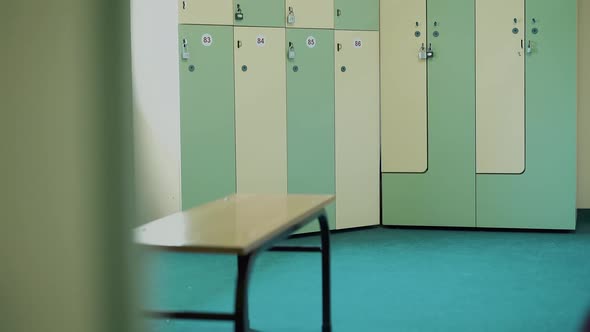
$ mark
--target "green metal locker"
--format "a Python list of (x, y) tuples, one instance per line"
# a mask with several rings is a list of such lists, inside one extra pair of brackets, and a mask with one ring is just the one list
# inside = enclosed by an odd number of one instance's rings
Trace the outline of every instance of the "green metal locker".
[(179, 25), (180, 62), (180, 99), (181, 147), (182, 205), (184, 209), (216, 199), (235, 192), (236, 187), (234, 118), (233, 27), (213, 26)]
[(234, 0), (234, 25), (237, 26), (264, 27), (285, 27), (285, 18), (284, 14), (285, 10), (285, 0)]
[(575, 229), (576, 206), (576, 45), (577, 33), (575, 0), (554, 1), (550, 0), (526, 0), (526, 38), (524, 49), (526, 57), (526, 171), (521, 175), (477, 175), (477, 223), (480, 227), (555, 229)]
[[(287, 48), (286, 52), (287, 60), (287, 102), (288, 164), (288, 192), (298, 194), (310, 193), (319, 194), (335, 194), (334, 128), (334, 31), (328, 30), (306, 29), (287, 29)], [(335, 224), (335, 207), (333, 203), (327, 210), (331, 229)], [(314, 231), (319, 230), (318, 226), (314, 225), (303, 231)]]
[[(335, 0), (335, 9), (335, 28), (339, 30), (366, 30), (379, 31), (379, 0)], [(395, 17), (395, 12), (391, 14)]]
[[(451, 0), (442, 2), (432, 0), (427, 2), (428, 44), (432, 44), (433, 57), (428, 60), (428, 168), (426, 173), (407, 174), (399, 173), (382, 173), (382, 220), (385, 225), (440, 226), (475, 227), (475, 123), (474, 0)], [(414, 56), (418, 57), (418, 48)]]

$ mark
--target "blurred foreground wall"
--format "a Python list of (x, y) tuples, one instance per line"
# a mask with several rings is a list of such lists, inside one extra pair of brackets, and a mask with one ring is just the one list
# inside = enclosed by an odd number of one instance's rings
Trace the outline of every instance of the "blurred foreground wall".
[(137, 184), (137, 210), (139, 223), (144, 223), (181, 210), (180, 145), (180, 115), (178, 53), (177, 41), (178, 37), (177, 1), (167, 0), (131, 0), (132, 61), (136, 172)]
[(132, 270), (129, 258), (129, 225), (133, 223), (132, 122), (130, 64), (129, 2), (124, 0), (33, 1), (1, 1), (0, 6), (0, 34), (2, 42), (0, 60), (0, 331), (13, 332), (104, 332), (133, 331), (130, 316)]

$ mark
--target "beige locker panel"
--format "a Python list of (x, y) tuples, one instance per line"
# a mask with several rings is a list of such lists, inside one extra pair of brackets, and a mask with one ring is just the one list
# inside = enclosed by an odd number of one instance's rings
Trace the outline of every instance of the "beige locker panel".
[(525, 171), (525, 75), (524, 71), (525, 61), (524, 36), (525, 31), (524, 0), (476, 0), (476, 109), (477, 173), (506, 174), (519, 174)]
[(286, 113), (285, 28), (263, 28), (235, 27), (234, 31), (235, 45), (235, 87), (236, 155), (237, 191), (243, 193), (287, 193)]
[[(381, 0), (381, 125), (382, 173), (424, 173), (428, 167), (427, 120), (427, 67), (426, 60), (418, 58), (422, 47), (426, 47), (426, 1), (406, 0)], [(390, 16), (395, 12), (395, 20)]]
[(335, 31), (336, 51), (335, 62), (336, 68), (335, 91), (336, 95), (335, 108), (335, 123), (336, 203), (337, 229), (379, 224), (380, 212), (379, 121), (379, 32)]
[(200, 24), (223, 25), (233, 25), (233, 0), (178, 0), (179, 20), (179, 24)]
[(324, 0), (320, 1), (316, 0), (286, 0), (285, 13), (286, 27), (305, 28), (334, 28), (334, 0)]

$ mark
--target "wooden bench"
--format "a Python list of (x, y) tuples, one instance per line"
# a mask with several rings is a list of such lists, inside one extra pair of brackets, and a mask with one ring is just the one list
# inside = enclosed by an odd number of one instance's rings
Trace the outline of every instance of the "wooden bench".
[[(331, 195), (275, 195), (237, 194), (189, 210), (171, 215), (144, 225), (135, 230), (135, 242), (140, 245), (162, 250), (201, 253), (221, 253), (237, 255), (237, 263), (238, 269), (235, 302), (235, 309), (234, 313), (193, 312), (185, 311), (181, 312), (145, 311), (146, 316), (157, 318), (234, 321), (236, 332), (249, 332), (248, 301), (248, 288), (250, 272), (254, 257), (264, 250), (288, 252), (322, 252), (322, 299), (323, 315), (322, 332), (331, 332), (330, 250), (329, 229), (325, 207), (336, 198)], [(316, 220), (320, 221), (321, 247), (273, 246), (305, 225)]]

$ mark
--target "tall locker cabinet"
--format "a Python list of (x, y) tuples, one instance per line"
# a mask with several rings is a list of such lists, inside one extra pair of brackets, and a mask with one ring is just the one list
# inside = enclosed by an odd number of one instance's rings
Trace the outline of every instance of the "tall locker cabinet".
[[(286, 68), (287, 81), (288, 185), (288, 192), (298, 194), (335, 194), (334, 107), (334, 32), (330, 30), (302, 29), (287, 29), (287, 64)], [(334, 203), (327, 208), (329, 225), (334, 228), (336, 220)], [(315, 224), (305, 230), (320, 230)]]
[[(425, 1), (405, 0), (382, 0), (381, 4), (382, 118), (383, 159), (382, 190), (382, 220), (385, 225), (439, 226), (475, 227), (475, 121), (474, 0)], [(430, 50), (433, 56), (424, 60)]]
[(182, 207), (187, 208), (220, 198), (236, 191), (236, 184), (234, 118), (233, 28), (221, 26), (180, 25), (179, 29), (180, 61), (180, 99)]
[[(576, 210), (576, 23), (576, 0), (553, 1), (549, 0), (526, 0), (524, 22), (525, 38), (522, 50), (526, 68), (524, 73), (526, 81), (523, 98), (526, 102), (524, 131), (526, 146), (524, 151), (526, 166), (521, 174), (477, 174), (477, 221), (479, 227), (558, 229), (574, 229)], [(505, 98), (502, 87), (495, 87), (496, 98)], [(501, 14), (509, 19), (519, 14), (511, 11)], [(505, 21), (499, 14), (495, 22)], [(507, 28), (498, 23), (498, 28)]]
[(335, 138), (336, 186), (337, 202), (336, 206), (337, 224), (338, 229), (379, 224), (379, 57), (379, 33), (367, 31), (335, 31), (335, 64), (336, 77), (335, 82)]
[(287, 193), (287, 188), (286, 77), (285, 72), (285, 28), (234, 27), (235, 67), (235, 99), (237, 191), (241, 193)]

